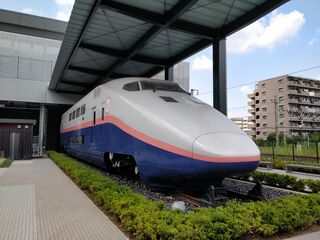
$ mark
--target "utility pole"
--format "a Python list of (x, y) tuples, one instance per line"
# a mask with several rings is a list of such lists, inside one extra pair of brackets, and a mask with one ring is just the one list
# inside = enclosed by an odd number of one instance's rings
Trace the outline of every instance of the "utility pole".
[(276, 141), (276, 146), (280, 145), (279, 144), (278, 128), (277, 125), (278, 119), (278, 115), (277, 102), (278, 104), (277, 99), (277, 95), (275, 95), (273, 100), (274, 106), (275, 123), (275, 127)]

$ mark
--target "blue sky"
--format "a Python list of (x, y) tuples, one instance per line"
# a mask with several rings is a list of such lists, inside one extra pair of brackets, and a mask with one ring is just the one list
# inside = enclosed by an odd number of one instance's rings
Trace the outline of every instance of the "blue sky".
[[(228, 87), (236, 86), (306, 69), (320, 65), (320, 18), (319, 14), (320, 4), (320, 0), (291, 0), (276, 10), (246, 28), (227, 38), (227, 65)], [(68, 21), (74, 0), (1, 0), (0, 4), (0, 8)], [(191, 77), (190, 84), (190, 88), (198, 89), (200, 92), (199, 98), (212, 105), (212, 49), (208, 48), (187, 59), (190, 63), (190, 73)], [(247, 94), (254, 89), (254, 84), (249, 84), (244, 86), (228, 89), (228, 114), (230, 117), (239, 116), (248, 116), (247, 107)], [(318, 79), (320, 80), (320, 67), (311, 70), (295, 73), (294, 75)]]

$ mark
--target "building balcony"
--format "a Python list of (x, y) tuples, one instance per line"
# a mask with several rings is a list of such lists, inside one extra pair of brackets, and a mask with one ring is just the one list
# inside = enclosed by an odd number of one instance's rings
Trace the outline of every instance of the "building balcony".
[(254, 115), (255, 115), (255, 109), (251, 108), (247, 111), (251, 114)]
[(288, 102), (291, 103), (297, 103), (298, 105), (299, 101), (298, 99), (288, 99)]
[(250, 106), (255, 106), (255, 101), (249, 101), (248, 104)]
[(250, 121), (253, 123), (255, 123), (255, 119), (256, 121), (255, 116), (249, 116), (248, 119)]
[(255, 98), (255, 93), (251, 93), (247, 95), (248, 98), (253, 99)]

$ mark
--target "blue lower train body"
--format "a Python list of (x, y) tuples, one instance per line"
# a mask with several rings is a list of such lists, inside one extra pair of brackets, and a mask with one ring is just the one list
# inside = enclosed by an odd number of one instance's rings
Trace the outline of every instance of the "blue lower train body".
[[(118, 153), (132, 155), (134, 158), (138, 167), (142, 181), (148, 185), (154, 187), (161, 188), (202, 189), (221, 181), (224, 177), (233, 175), (242, 174), (253, 171), (258, 167), (258, 160), (253, 162), (225, 163), (217, 163), (198, 160), (188, 157), (183, 156), (164, 150), (142, 141), (124, 131), (117, 126), (111, 123), (106, 123), (98, 125), (64, 133), (61, 133), (61, 143), (68, 154), (83, 160), (99, 166), (105, 167), (105, 161), (104, 157), (105, 153)], [(76, 136), (83, 136), (84, 140), (82, 144), (78, 143), (70, 143), (69, 138)]]

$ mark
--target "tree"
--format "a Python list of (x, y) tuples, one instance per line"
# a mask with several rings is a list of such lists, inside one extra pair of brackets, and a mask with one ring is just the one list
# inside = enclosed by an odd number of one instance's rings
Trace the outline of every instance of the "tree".
[(313, 142), (320, 141), (320, 132), (315, 132), (311, 134), (310, 137), (310, 141), (315, 141)]
[(276, 133), (272, 132), (268, 134), (267, 138), (267, 142), (270, 143), (274, 143), (276, 140)]

